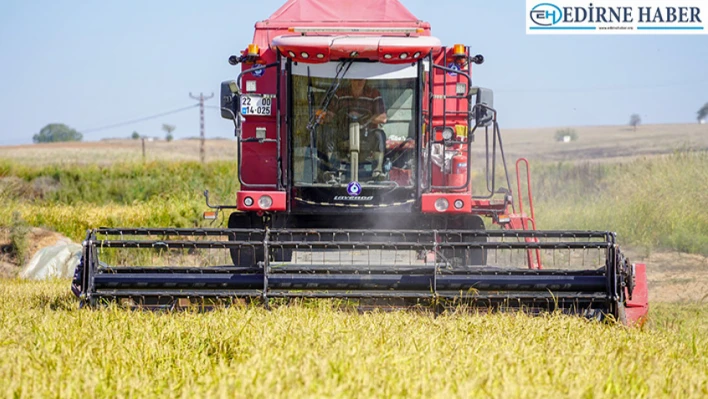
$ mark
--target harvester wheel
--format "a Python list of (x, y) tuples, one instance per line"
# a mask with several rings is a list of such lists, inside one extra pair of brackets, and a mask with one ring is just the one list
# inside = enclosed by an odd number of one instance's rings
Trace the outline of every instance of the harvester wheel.
[[(240, 266), (244, 267), (255, 266), (259, 262), (264, 262), (264, 254), (261, 247), (257, 246), (252, 247), (230, 248), (230, 256), (235, 266)], [(250, 229), (263, 228), (263, 221), (254, 219), (253, 215), (246, 213), (232, 213), (229, 218), (228, 225), (229, 229), (234, 229), (238, 228), (245, 229)], [(251, 237), (232, 234), (229, 240), (238, 240), (249, 241)]]
[[(462, 249), (446, 249), (442, 251), (443, 262), (447, 261), (454, 266), (481, 266), (486, 265), (487, 257), (485, 248), (464, 248)], [(485, 226), (482, 218), (476, 215), (466, 215), (460, 218), (448, 220), (448, 229), (471, 230), (485, 230)], [(473, 241), (486, 242), (486, 237), (477, 237)]]
[[(245, 267), (254, 266), (265, 260), (264, 253), (262, 247), (254, 245), (253, 247), (230, 248), (230, 253), (231, 259), (235, 266), (240, 266)], [(264, 228), (263, 221), (254, 215), (243, 213), (232, 213), (229, 218), (228, 227), (233, 228), (255, 229)], [(274, 249), (272, 253), (271, 261), (280, 262), (291, 262), (293, 251), (290, 249), (284, 249)], [(234, 234), (230, 236), (230, 240), (250, 241), (251, 237), (246, 235), (240, 236)]]

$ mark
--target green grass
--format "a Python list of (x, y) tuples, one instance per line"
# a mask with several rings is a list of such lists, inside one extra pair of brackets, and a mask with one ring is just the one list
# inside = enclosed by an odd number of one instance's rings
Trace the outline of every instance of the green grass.
[(681, 152), (670, 155), (637, 160), (622, 164), (542, 164), (533, 166), (533, 184), (539, 229), (591, 229), (617, 231), (621, 243), (651, 248), (663, 248), (692, 253), (708, 254), (708, 213), (704, 209), (708, 201), (708, 152)]
[(707, 397), (708, 385), (708, 307), (699, 305), (654, 306), (649, 324), (639, 329), (557, 315), (546, 316), (449, 314), (439, 317), (414, 312), (376, 313), (361, 314), (338, 311), (326, 303), (287, 306), (268, 311), (258, 307), (233, 308), (206, 313), (154, 313), (111, 308), (98, 310), (78, 309), (76, 300), (68, 294), (68, 281), (40, 282), (5, 281), (0, 286), (0, 393), (4, 397), (286, 397), (564, 397), (581, 398), (604, 397)]
[[(0, 160), (0, 199), (6, 206), (0, 209), (0, 226), (7, 227), (15, 210), (32, 226), (43, 226), (63, 233), (75, 240), (81, 240), (88, 228), (101, 226), (190, 227), (204, 225), (200, 214), (206, 209), (201, 192), (208, 187), (220, 203), (232, 203), (238, 186), (235, 161), (220, 161), (211, 163), (181, 162), (126, 163), (107, 166), (63, 165), (32, 166)], [(621, 243), (653, 249), (661, 248), (708, 255), (708, 214), (703, 207), (708, 201), (708, 152), (679, 151), (671, 155), (647, 158), (620, 164), (543, 163), (531, 165), (539, 229), (592, 229), (617, 231)]]
[(202, 194), (204, 189), (209, 189), (212, 195), (212, 202), (233, 204), (238, 185), (235, 163), (223, 161), (203, 164), (195, 162), (168, 162), (115, 164), (110, 166), (52, 165), (34, 167), (5, 161), (0, 163), (0, 198), (7, 206), (0, 208), (0, 225), (10, 220), (13, 212), (19, 212), (24, 220), (32, 226), (44, 227), (60, 232), (75, 240), (82, 240), (87, 229), (102, 226), (177, 227), (193, 227), (203, 225), (201, 214), (206, 208)]
[(156, 199), (186, 198), (199, 197), (204, 189), (209, 188), (215, 195), (225, 198), (232, 198), (237, 186), (236, 163), (224, 161), (203, 164), (196, 162), (176, 162), (122, 163), (110, 165), (56, 165), (30, 166), (8, 161), (0, 161), (0, 178), (5, 178), (5, 197), (26, 202), (73, 205), (78, 204), (92, 204), (96, 205), (119, 204), (126, 205)]

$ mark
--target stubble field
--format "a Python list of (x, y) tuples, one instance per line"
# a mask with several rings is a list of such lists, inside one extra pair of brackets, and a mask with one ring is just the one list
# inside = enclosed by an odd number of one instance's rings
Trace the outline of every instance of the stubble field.
[[(570, 128), (577, 132), (578, 140), (570, 143), (558, 143), (553, 139), (558, 128), (508, 129), (501, 126), (505, 149), (510, 159), (525, 157), (533, 161), (587, 161), (591, 162), (626, 161), (639, 157), (671, 153), (677, 149), (688, 148), (704, 151), (708, 150), (708, 124), (680, 124), (676, 125), (652, 125), (640, 126), (635, 132), (630, 126), (598, 126)], [(0, 147), (0, 159), (33, 165), (52, 164), (94, 164), (104, 165), (120, 162), (142, 162), (142, 144), (140, 140), (107, 140), (98, 142), (42, 144)], [(199, 161), (199, 140), (177, 140), (169, 142), (158, 141), (146, 142), (146, 161)], [(236, 158), (237, 147), (235, 140), (206, 140), (206, 156), (209, 161), (232, 160)], [(483, 155), (483, 137), (481, 129), (474, 152)]]

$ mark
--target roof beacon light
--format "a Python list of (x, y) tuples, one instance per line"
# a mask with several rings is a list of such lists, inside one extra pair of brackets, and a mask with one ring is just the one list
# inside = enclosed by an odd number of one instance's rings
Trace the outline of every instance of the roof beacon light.
[(466, 55), (466, 49), (464, 44), (455, 44), (453, 48), (453, 55), (456, 57), (465, 57)]
[(247, 55), (250, 57), (259, 57), (260, 55), (260, 49), (258, 45), (253, 43), (252, 43), (248, 45), (247, 51)]

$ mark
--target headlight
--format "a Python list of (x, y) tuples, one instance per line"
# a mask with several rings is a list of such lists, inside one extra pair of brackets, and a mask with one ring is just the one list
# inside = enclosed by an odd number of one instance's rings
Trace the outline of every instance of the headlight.
[(273, 205), (273, 201), (271, 197), (267, 195), (263, 195), (265, 196), (260, 197), (258, 201), (258, 204), (261, 209), (268, 209)]
[(462, 200), (458, 199), (459, 200), (455, 200), (454, 205), (455, 208), (458, 209), (462, 209), (464, 205), (464, 202)]
[(438, 212), (442, 212), (446, 211), (449, 207), (449, 203), (447, 199), (443, 198), (438, 198), (435, 202), (434, 204), (435, 208)]
[(254, 202), (253, 198), (249, 197), (246, 197), (244, 200), (244, 205), (248, 206), (249, 207), (253, 205), (254, 203)]
[(451, 140), (453, 136), (453, 129), (449, 127), (445, 127), (442, 132), (442, 136), (444, 140)]

